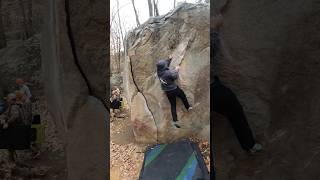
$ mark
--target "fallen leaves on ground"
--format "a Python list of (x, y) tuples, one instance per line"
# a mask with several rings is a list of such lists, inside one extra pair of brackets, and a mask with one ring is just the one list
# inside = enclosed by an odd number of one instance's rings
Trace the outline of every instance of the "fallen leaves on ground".
[[(128, 118), (113, 118), (110, 124), (110, 133), (111, 137), (110, 140), (110, 160), (111, 168), (110, 168), (113, 180), (134, 180), (138, 179), (141, 167), (143, 162), (144, 156), (144, 152), (147, 146), (148, 145), (136, 144), (135, 142), (129, 143), (118, 143), (120, 142), (115, 143), (113, 140), (113, 136), (118, 134), (123, 133), (123, 136), (132, 136), (132, 134), (122, 132), (128, 129), (124, 126), (128, 126)], [(134, 137), (124, 137), (121, 139), (131, 139)]]
[[(148, 146), (149, 145), (138, 144), (134, 142), (128, 143), (121, 143), (113, 141), (114, 137), (113, 136), (120, 134), (124, 136), (131, 136), (127, 133), (123, 133), (123, 131), (128, 131), (129, 117), (122, 118), (118, 118), (114, 117), (111, 121), (110, 126), (110, 133), (111, 137), (110, 144), (110, 162), (111, 180), (135, 180), (139, 178), (140, 171), (142, 166), (144, 157), (144, 153)], [(190, 140), (197, 143), (205, 161), (205, 164), (210, 172), (210, 144), (205, 140), (194, 137), (193, 136)], [(121, 139), (132, 139), (132, 137), (124, 137)]]
[(208, 170), (210, 173), (210, 145), (207, 140), (201, 139), (194, 137), (190, 138), (191, 141), (198, 143), (199, 148), (203, 157)]
[[(65, 164), (62, 165), (57, 162), (65, 161), (63, 145), (57, 134), (56, 128), (53, 120), (47, 112), (47, 109), (44, 97), (39, 97), (36, 102), (33, 102), (33, 114), (41, 114), (41, 120), (45, 125), (45, 141), (41, 147), (41, 153), (38, 159), (33, 159), (33, 156), (30, 150), (20, 150), (16, 151), (18, 156), (15, 163), (9, 162), (8, 159), (8, 154), (7, 150), (0, 150), (0, 180), (21, 180), (28, 179), (32, 180), (49, 179), (57, 179), (61, 180), (66, 179), (66, 172), (62, 172), (61, 170), (66, 168)], [(59, 170), (59, 174), (57, 173)], [(54, 155), (55, 157), (51, 156)]]

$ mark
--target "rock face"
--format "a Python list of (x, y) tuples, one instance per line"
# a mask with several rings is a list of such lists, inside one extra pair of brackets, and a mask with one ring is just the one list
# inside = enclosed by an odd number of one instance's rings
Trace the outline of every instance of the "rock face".
[(14, 0), (2, 0), (0, 7), (1, 16), (0, 23), (0, 72), (1, 78), (0, 83), (3, 94), (16, 90), (15, 83), (15, 79), (19, 77), (23, 78), (29, 85), (33, 94), (36, 96), (43, 94), (43, 89), (41, 71), (40, 39), (40, 33), (43, 17), (43, 1), (35, 0), (26, 1)]
[[(134, 125), (134, 132), (137, 141), (145, 143), (168, 142), (196, 134), (204, 135), (209, 139), (209, 130), (208, 132), (210, 112), (209, 92), (210, 70), (209, 13), (209, 4), (203, 4), (194, 5), (190, 4), (182, 4), (171, 12), (163, 16), (152, 18), (137, 29), (133, 30), (126, 38), (126, 54), (124, 78), (124, 87), (128, 103), (131, 108), (131, 119)], [(173, 61), (170, 66), (174, 67), (179, 64), (181, 64), (180, 76), (183, 81), (180, 80), (179, 86), (186, 94), (189, 101), (194, 107), (193, 112), (187, 112), (183, 106), (181, 100), (177, 99), (177, 113), (183, 127), (179, 129), (174, 128), (171, 124), (172, 119), (171, 115), (170, 104), (164, 92), (161, 90), (159, 81), (156, 75), (156, 62), (161, 59), (168, 58), (171, 54), (173, 57)]]
[(320, 65), (319, 60), (320, 52), (318, 44), (320, 44), (320, 15), (319, 10), (320, 4), (315, 1), (276, 1), (237, 1), (233, 0), (225, 1), (217, 1), (212, 4), (213, 10), (218, 10), (225, 4), (222, 14), (225, 19), (221, 30), (222, 46), (222, 55), (220, 63), (213, 65), (220, 76), (221, 80), (237, 94), (243, 106), (249, 122), (257, 138), (265, 146), (265, 151), (259, 155), (251, 157), (242, 151), (227, 120), (220, 118), (216, 116), (214, 126), (214, 140), (216, 149), (217, 179), (253, 180), (258, 179), (264, 180), (277, 179), (318, 179), (320, 175), (318, 169), (320, 162), (319, 140), (320, 135), (319, 131), (320, 103), (319, 95), (320, 89)]
[(0, 75), (1, 77), (0, 84), (3, 90), (7, 93), (12, 92), (16, 90), (15, 83), (16, 78), (20, 77), (30, 84), (30, 89), (34, 95), (38, 95), (43, 93), (42, 79), (41, 72), (41, 65), (40, 42), (40, 35), (37, 35), (19, 44), (9, 46), (0, 50)]
[(104, 1), (69, 0), (47, 0), (45, 5), (46, 9), (45, 25), (41, 43), (43, 71), (45, 82), (46, 95), (48, 99), (48, 108), (56, 123), (59, 132), (64, 141), (66, 151), (68, 171), (68, 179), (72, 180), (85, 179), (107, 179), (107, 161), (105, 155), (108, 150), (107, 134), (108, 124), (108, 113), (101, 100), (105, 97), (107, 84), (106, 80), (108, 67), (106, 67), (107, 53), (107, 26), (106, 19), (108, 11)]

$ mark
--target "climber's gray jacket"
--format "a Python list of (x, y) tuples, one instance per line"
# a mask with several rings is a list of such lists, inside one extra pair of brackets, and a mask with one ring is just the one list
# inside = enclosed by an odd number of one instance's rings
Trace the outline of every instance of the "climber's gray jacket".
[(169, 67), (171, 61), (169, 60), (159, 60), (156, 65), (157, 67), (157, 74), (159, 78), (161, 85), (162, 90), (166, 91), (170, 91), (176, 89), (177, 87), (175, 81), (178, 77), (178, 71), (174, 70), (170, 70)]

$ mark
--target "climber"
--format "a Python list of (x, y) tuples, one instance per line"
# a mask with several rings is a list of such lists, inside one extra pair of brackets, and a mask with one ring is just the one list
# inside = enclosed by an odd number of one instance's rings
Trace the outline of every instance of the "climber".
[(179, 97), (182, 101), (185, 107), (188, 111), (192, 111), (192, 106), (190, 106), (186, 96), (183, 90), (182, 90), (176, 85), (175, 80), (178, 79), (179, 66), (176, 66), (175, 70), (171, 70), (170, 71), (169, 66), (172, 60), (172, 58), (168, 58), (170, 59), (162, 60), (158, 61), (156, 65), (157, 69), (157, 74), (160, 81), (161, 87), (162, 90), (166, 92), (167, 98), (168, 98), (171, 105), (172, 121), (173, 125), (178, 128), (180, 128), (180, 126), (178, 122), (176, 110), (176, 97)]
[(17, 80), (16, 78), (16, 83), (18, 86), (20, 91), (23, 92), (26, 97), (26, 101), (29, 102), (31, 102), (32, 95), (30, 90), (28, 86), (26, 84), (23, 79), (19, 78)]
[[(217, 74), (214, 68), (214, 80), (211, 84), (211, 92), (213, 100), (213, 111), (214, 111), (228, 118), (243, 149), (251, 153), (254, 153), (262, 150), (262, 145), (256, 142), (253, 136), (252, 132), (248, 123), (242, 107), (238, 99), (234, 93), (228, 88), (222, 84)], [(216, 67), (219, 59), (220, 47), (221, 47), (219, 33), (219, 28), (222, 24), (222, 16), (219, 14), (213, 18), (213, 55), (213, 61), (214, 67)]]
[(262, 146), (256, 142), (253, 136), (252, 132), (248, 123), (242, 107), (239, 101), (234, 93), (230, 89), (226, 87), (222, 84), (217, 76), (214, 77), (214, 82), (212, 86), (213, 104), (213, 111), (214, 111), (226, 117), (230, 122), (243, 149), (252, 153), (262, 150)]

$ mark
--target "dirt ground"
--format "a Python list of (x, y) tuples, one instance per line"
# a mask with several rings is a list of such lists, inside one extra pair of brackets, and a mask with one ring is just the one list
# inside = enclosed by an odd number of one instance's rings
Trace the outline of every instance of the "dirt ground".
[[(111, 180), (136, 180), (139, 178), (140, 170), (141, 169), (144, 157), (144, 153), (149, 145), (136, 143), (131, 127), (131, 123), (130, 118), (125, 114), (129, 114), (126, 112), (124, 113), (125, 117), (123, 118), (111, 118), (110, 129), (110, 166), (111, 164), (110, 174)], [(199, 143), (199, 146), (205, 160), (208, 170), (210, 170), (210, 147), (209, 143), (203, 140), (193, 137), (195, 138), (189, 138), (193, 141)]]
[(45, 102), (44, 99), (40, 99), (35, 103), (33, 104), (34, 114), (40, 113), (41, 119), (45, 125), (45, 142), (40, 146), (41, 152), (37, 159), (32, 159), (31, 150), (17, 151), (17, 156), (16, 163), (9, 163), (7, 150), (0, 150), (0, 179), (3, 180), (63, 180), (67, 179), (67, 174), (66, 167), (65, 156), (62, 144), (58, 137), (55, 125), (53, 121), (50, 117), (46, 112)]
[[(17, 151), (17, 164), (8, 163), (7, 158), (8, 157), (7, 150), (0, 150), (0, 180), (63, 180), (67, 179), (67, 172), (66, 168), (65, 155), (62, 144), (58, 136), (55, 125), (53, 121), (46, 111), (44, 100), (41, 99), (35, 106), (37, 111), (33, 113), (40, 113), (42, 119), (46, 125), (46, 136), (45, 141), (41, 147), (41, 154), (37, 159), (33, 159), (30, 151)], [(143, 162), (144, 154), (149, 144), (140, 144), (135, 142), (134, 136), (131, 127), (131, 122), (126, 112), (124, 118), (112, 118), (110, 125), (110, 162), (111, 168), (110, 170), (111, 180), (134, 180), (138, 179), (141, 167)], [(205, 159), (209, 171), (210, 169), (210, 151), (209, 144), (206, 142), (196, 138), (191, 138), (192, 141), (199, 142), (199, 146)]]
[(130, 126), (130, 121), (128, 117), (123, 118), (112, 118), (110, 125), (110, 162), (111, 168), (110, 170), (111, 180), (134, 180), (138, 179), (141, 167), (143, 162), (144, 152), (148, 145), (146, 144), (139, 144), (135, 143), (134, 135)]

